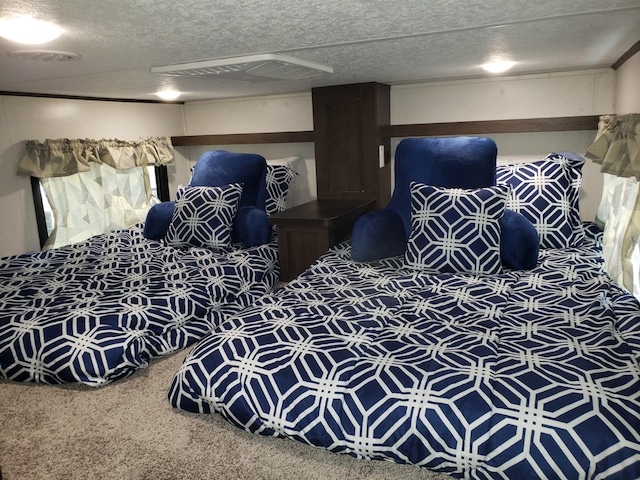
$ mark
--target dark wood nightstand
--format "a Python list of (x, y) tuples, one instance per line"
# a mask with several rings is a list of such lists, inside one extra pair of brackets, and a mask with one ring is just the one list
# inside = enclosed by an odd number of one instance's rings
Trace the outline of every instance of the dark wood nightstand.
[(371, 210), (375, 204), (374, 200), (321, 199), (303, 204), (273, 215), (269, 218), (269, 222), (277, 227), (278, 251), (281, 281), (290, 281), (305, 270), (321, 255), (331, 247), (350, 238), (353, 225), (359, 216)]

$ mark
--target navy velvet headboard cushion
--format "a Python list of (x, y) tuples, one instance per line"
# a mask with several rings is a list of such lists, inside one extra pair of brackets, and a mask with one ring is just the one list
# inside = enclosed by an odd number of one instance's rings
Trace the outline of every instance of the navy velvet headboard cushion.
[(444, 188), (481, 188), (495, 185), (497, 146), (492, 139), (484, 137), (428, 137), (424, 138), (406, 138), (399, 142), (395, 154), (395, 185), (393, 194), (387, 207), (400, 215), (407, 233), (410, 231), (410, 222), (411, 202), (410, 185), (413, 181)]
[[(410, 230), (410, 183), (414, 181), (446, 188), (481, 188), (496, 185), (496, 169), (497, 147), (493, 139), (482, 137), (404, 138), (398, 145), (395, 155), (395, 186), (393, 195), (387, 207), (360, 217), (355, 224), (352, 233), (352, 259), (365, 262), (404, 254)], [(532, 268), (537, 263), (538, 251), (538, 236), (528, 219), (509, 211), (500, 221), (502, 233), (501, 244), (501, 259), (504, 267), (510, 269)]]
[(237, 153), (220, 150), (204, 152), (194, 166), (189, 186), (222, 186), (234, 183), (241, 183), (244, 187), (238, 207), (253, 206), (265, 209), (265, 197), (263, 192), (266, 188), (266, 160), (259, 154)]
[[(248, 247), (264, 244), (270, 241), (272, 228), (269, 223), (265, 212), (266, 186), (266, 162), (263, 156), (255, 154), (237, 153), (221, 150), (207, 151), (201, 155), (193, 169), (189, 186), (223, 186), (238, 182), (243, 185), (242, 195), (239, 202), (236, 218), (233, 224), (232, 242), (239, 242)], [(163, 202), (154, 206), (149, 210), (144, 227), (143, 234), (147, 239), (160, 240), (165, 237), (175, 206), (175, 202)], [(255, 209), (260, 211), (249, 211)]]

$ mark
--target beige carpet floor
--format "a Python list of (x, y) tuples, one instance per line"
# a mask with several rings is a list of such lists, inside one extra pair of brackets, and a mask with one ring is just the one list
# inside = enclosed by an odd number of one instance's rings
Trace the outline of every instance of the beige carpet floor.
[(388, 462), (359, 460), (292, 441), (254, 435), (232, 426), (216, 415), (199, 415), (173, 410), (167, 400), (166, 393), (175, 372), (184, 359), (186, 351), (165, 358), (153, 360), (149, 366), (128, 379), (97, 389), (78, 386), (50, 386), (0, 381), (0, 467), (3, 480), (90, 479), (211, 480), (310, 479), (324, 480), (339, 479), (357, 480), (366, 479), (452, 480), (450, 476), (440, 475), (411, 465), (398, 465)]

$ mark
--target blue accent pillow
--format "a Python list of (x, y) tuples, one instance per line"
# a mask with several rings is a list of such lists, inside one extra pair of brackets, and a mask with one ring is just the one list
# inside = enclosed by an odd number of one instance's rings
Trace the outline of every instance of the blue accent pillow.
[(579, 212), (579, 193), (582, 176), (581, 169), (585, 159), (577, 155), (570, 158), (562, 154), (550, 154), (545, 159), (533, 162), (496, 167), (497, 184), (511, 185), (511, 191), (507, 207), (521, 214), (533, 224), (539, 235), (541, 248), (565, 248), (579, 245), (585, 237)]
[(265, 210), (256, 207), (246, 206), (238, 209), (236, 217), (233, 224), (232, 239), (237, 237), (244, 247), (252, 247), (266, 244), (270, 240), (272, 233), (272, 227), (269, 223)]
[(242, 185), (237, 183), (218, 187), (205, 187), (201, 186), (189, 187), (178, 190), (174, 212), (165, 237), (166, 244), (179, 248), (192, 246), (209, 248), (219, 252), (231, 250), (231, 237), (233, 223), (237, 213), (239, 200), (242, 194)]
[(359, 217), (353, 226), (351, 240), (351, 257), (354, 261), (363, 262), (368, 262), (395, 256), (403, 255), (406, 249), (407, 237), (401, 217), (395, 211), (388, 209), (383, 209), (368, 213)]
[(506, 209), (500, 222), (501, 234), (500, 254), (503, 267), (514, 270), (529, 270), (533, 268), (537, 265), (540, 244), (538, 234), (533, 224), (522, 215), (512, 210)]
[(456, 188), (450, 189), (411, 182), (411, 230), (404, 258), (405, 267), (436, 273), (496, 274), (501, 272), (500, 242), (501, 236), (500, 220), (503, 217), (509, 192), (509, 186), (496, 186), (470, 190)]
[(372, 261), (390, 256), (398, 256), (404, 254), (407, 240), (411, 227), (411, 204), (410, 183), (415, 182), (447, 188), (482, 188), (495, 185), (497, 146), (492, 138), (480, 137), (455, 136), (457, 137), (440, 137), (406, 138), (400, 141), (396, 149), (394, 173), (395, 185), (393, 193), (388, 205), (384, 209), (363, 216), (355, 223), (352, 233), (352, 258), (357, 261)]
[(173, 215), (175, 205), (175, 201), (166, 201), (153, 205), (148, 211), (144, 226), (143, 233), (143, 237), (153, 240), (160, 240), (164, 238), (166, 234)]

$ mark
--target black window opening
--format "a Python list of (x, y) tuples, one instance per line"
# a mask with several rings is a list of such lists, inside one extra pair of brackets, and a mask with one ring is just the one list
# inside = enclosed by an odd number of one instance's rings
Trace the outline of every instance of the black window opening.
[[(31, 177), (31, 184), (35, 210), (40, 247), (42, 249), (54, 226), (53, 213), (39, 180), (35, 177)], [(163, 165), (161, 166), (148, 166), (152, 195), (156, 197), (161, 201), (169, 201), (169, 189), (167, 167)]]

